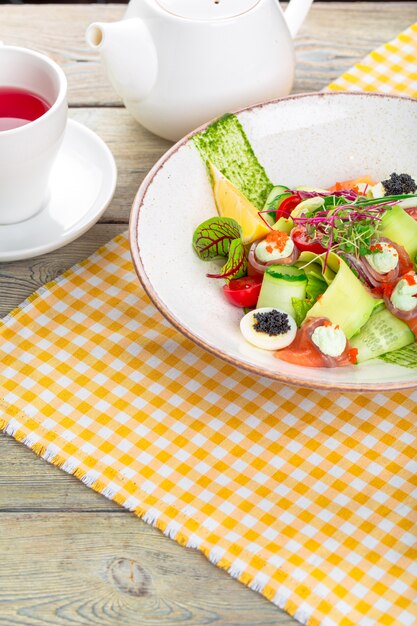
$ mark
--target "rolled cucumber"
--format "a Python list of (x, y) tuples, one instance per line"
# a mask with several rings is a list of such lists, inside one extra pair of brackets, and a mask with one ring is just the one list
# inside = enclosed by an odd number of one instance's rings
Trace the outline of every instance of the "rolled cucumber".
[(314, 269), (317, 273), (322, 275), (324, 281), (329, 285), (334, 280), (335, 276), (339, 270), (339, 257), (334, 252), (330, 252), (327, 256), (327, 260), (325, 252), (319, 255), (309, 251), (302, 251), (296, 263), (297, 267), (305, 270)]
[(296, 298), (304, 300), (306, 296), (307, 277), (304, 271), (293, 266), (275, 265), (270, 265), (265, 272), (257, 304), (257, 308), (268, 307), (273, 307), (282, 310), (295, 318), (295, 312), (292, 303), (292, 299)]
[(358, 349), (357, 358), (357, 362), (362, 362), (402, 348), (411, 344), (415, 341), (414, 335), (406, 323), (394, 316), (386, 307), (377, 310), (363, 327), (359, 333), (350, 340), (351, 347)]
[(385, 214), (382, 219), (380, 234), (383, 236), (404, 247), (414, 262), (417, 252), (417, 221), (412, 218), (400, 205), (393, 205)]
[(306, 317), (326, 317), (334, 324), (338, 324), (349, 339), (355, 335), (368, 320), (374, 309), (381, 302), (374, 298), (353, 273), (345, 262), (334, 253), (329, 253), (333, 269), (337, 260), (338, 270), (331, 283), (322, 295), (308, 312)]
[(263, 214), (266, 220), (272, 225), (276, 223), (275, 217), (275, 213), (278, 208), (284, 199), (288, 198), (291, 194), (291, 193), (287, 187), (280, 185), (278, 186), (274, 186), (268, 195), (264, 206), (264, 210), (272, 211)]

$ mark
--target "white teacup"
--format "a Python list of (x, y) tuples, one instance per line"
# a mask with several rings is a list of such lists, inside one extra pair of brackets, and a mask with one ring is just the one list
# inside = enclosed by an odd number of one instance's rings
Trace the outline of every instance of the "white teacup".
[(48, 201), (48, 182), (51, 169), (63, 138), (67, 120), (67, 82), (64, 72), (56, 63), (46, 56), (35, 51), (19, 47), (0, 45), (0, 87), (6, 87), (23, 89), (37, 94), (51, 106), (45, 113), (36, 119), (18, 127), (7, 130), (0, 130), (0, 224), (16, 223), (27, 219), (39, 212)]

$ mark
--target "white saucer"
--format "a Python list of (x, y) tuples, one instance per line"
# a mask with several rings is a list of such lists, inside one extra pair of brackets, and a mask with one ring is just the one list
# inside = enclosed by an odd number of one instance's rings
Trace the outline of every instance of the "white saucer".
[(113, 156), (104, 142), (92, 131), (74, 120), (69, 120), (61, 148), (51, 173), (49, 188), (49, 202), (38, 214), (27, 220), (14, 225), (0, 225), (0, 262), (31, 258), (57, 249), (71, 242), (89, 229), (104, 212), (113, 196), (117, 178), (117, 171)]

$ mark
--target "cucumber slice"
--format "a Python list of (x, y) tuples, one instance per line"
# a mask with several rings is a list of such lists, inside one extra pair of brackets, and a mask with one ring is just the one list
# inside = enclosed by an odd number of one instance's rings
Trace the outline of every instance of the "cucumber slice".
[(283, 185), (276, 185), (278, 186), (274, 186), (269, 195), (267, 199), (267, 203), (270, 198), (271, 200), (273, 196), (275, 197), (283, 194), (290, 191), (288, 187)]
[(272, 211), (269, 213), (265, 213), (263, 214), (267, 220), (271, 225), (276, 224), (275, 215), (276, 211), (283, 201), (285, 199), (291, 196), (288, 187), (279, 185), (273, 187), (268, 196), (265, 203), (264, 210)]
[(307, 280), (304, 270), (298, 268), (294, 266), (289, 266), (277, 264), (269, 266), (266, 270), (266, 273), (271, 276), (275, 278), (289, 282), (298, 282)]
[(289, 234), (294, 226), (294, 222), (293, 222), (292, 218), (290, 218), (280, 217), (277, 222), (276, 221), (273, 225), (273, 229), (285, 232)]
[(271, 265), (265, 272), (260, 293), (257, 304), (257, 308), (270, 307), (277, 308), (284, 311), (295, 318), (295, 312), (291, 299), (296, 298), (304, 300), (306, 296), (306, 292), (307, 278), (304, 271), (293, 266)]
[(386, 212), (382, 219), (380, 233), (383, 237), (387, 237), (396, 243), (403, 246), (408, 253), (411, 259), (414, 260), (417, 253), (417, 221), (407, 214), (401, 206), (394, 205)]
[(351, 347), (358, 349), (357, 361), (362, 362), (402, 348), (413, 343), (415, 339), (414, 335), (406, 323), (392, 315), (386, 308), (382, 308), (372, 315), (368, 321), (363, 327), (360, 332), (350, 340)]
[(305, 213), (316, 210), (324, 205), (325, 199), (319, 196), (314, 196), (316, 197), (309, 198), (299, 203), (291, 213), (291, 217), (294, 218), (298, 217)]

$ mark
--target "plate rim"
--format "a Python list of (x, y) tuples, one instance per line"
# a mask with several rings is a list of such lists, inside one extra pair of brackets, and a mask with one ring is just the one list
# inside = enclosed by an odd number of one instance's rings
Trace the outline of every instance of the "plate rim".
[[(182, 334), (203, 349), (240, 370), (244, 370), (258, 376), (262, 376), (274, 381), (293, 386), (328, 391), (338, 391), (358, 393), (366, 393), (399, 391), (417, 388), (417, 376), (415, 381), (384, 383), (327, 383), (284, 374), (241, 362), (210, 345), (183, 326), (159, 298), (146, 272), (141, 257), (137, 235), (140, 210), (143, 204), (146, 194), (156, 175), (163, 166), (180, 148), (188, 143), (193, 136), (207, 128), (218, 116), (188, 133), (165, 152), (152, 167), (140, 185), (133, 201), (129, 221), (129, 243), (131, 256), (135, 270), (140, 282), (151, 301), (166, 319)], [(264, 101), (237, 109), (230, 113), (237, 115), (243, 112), (261, 108), (271, 105), (306, 98), (358, 97), (383, 98), (399, 101), (403, 100), (417, 104), (417, 100), (411, 97), (373, 92), (356, 91), (352, 92), (344, 91), (320, 91), (295, 94), (280, 98)]]

